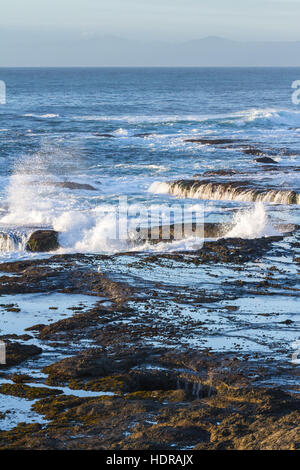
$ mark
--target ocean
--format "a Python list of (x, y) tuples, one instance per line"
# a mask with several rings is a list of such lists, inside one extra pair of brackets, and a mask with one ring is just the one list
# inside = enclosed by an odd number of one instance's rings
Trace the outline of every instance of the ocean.
[[(204, 211), (205, 222), (233, 222), (237, 210), (245, 210), (245, 223), (239, 219), (239, 229), (234, 232), (236, 236), (255, 238), (274, 233), (270, 216), (284, 223), (299, 223), (299, 173), (297, 167), (299, 160), (300, 108), (292, 102), (292, 83), (299, 77), (300, 69), (286, 68), (76, 68), (21, 69), (0, 69), (0, 77), (7, 85), (7, 104), (0, 106), (0, 200), (1, 258), (10, 260), (28, 257), (25, 248), (30, 233), (38, 228), (53, 228), (60, 233), (61, 252), (110, 253), (130, 249), (125, 240), (114, 240), (115, 209), (120, 197), (126, 197), (129, 205), (149, 207), (153, 204), (171, 204), (183, 199)], [(201, 179), (209, 183), (222, 183), (219, 187), (203, 186), (186, 191), (169, 182)], [(172, 246), (160, 244), (154, 248), (147, 244), (143, 249), (193, 249), (195, 240), (189, 239)], [(253, 160), (265, 155), (274, 160), (273, 169)], [(246, 190), (224, 189), (224, 183), (242, 183)], [(65, 187), (69, 182), (81, 185), (90, 185), (94, 190), (88, 190), (81, 186)], [(214, 144), (214, 139), (223, 139), (225, 143)], [(193, 142), (205, 138), (208, 143)]]

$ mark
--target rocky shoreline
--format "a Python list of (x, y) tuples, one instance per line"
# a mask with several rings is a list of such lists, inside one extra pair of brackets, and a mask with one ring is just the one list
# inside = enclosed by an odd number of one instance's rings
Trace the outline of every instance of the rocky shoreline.
[[(77, 303), (66, 318), (44, 324), (38, 322), (25, 329), (23, 334), (3, 334), (0, 339), (7, 344), (7, 365), (1, 365), (0, 393), (3, 400), (14, 397), (27, 404), (39, 419), (17, 423), (7, 429), (1, 428), (1, 421), (8, 419), (13, 410), (0, 413), (0, 449), (158, 449), (300, 449), (299, 367), (286, 358), (292, 353), (268, 333), (270, 314), (261, 312), (259, 318), (266, 321), (260, 327), (263, 332), (257, 341), (262, 351), (242, 345), (243, 328), (249, 328), (253, 319), (245, 318), (236, 302), (255, 294), (266, 300), (278, 295), (286, 299), (299, 297), (299, 286), (290, 265), (283, 266), (281, 272), (266, 262), (267, 257), (288, 255), (287, 243), (291, 251), (291, 263), (299, 267), (299, 232), (292, 238), (277, 237), (255, 240), (230, 239), (206, 242), (199, 251), (168, 253), (124, 253), (116, 255), (58, 255), (44, 259), (0, 264), (2, 307), (12, 315), (16, 314), (17, 306), (5, 304), (6, 296), (57, 293), (66, 295), (88, 295), (96, 302), (86, 310)], [(191, 281), (189, 289), (177, 282), (158, 282), (155, 273), (157, 269), (173, 270), (179, 264), (181, 273), (197, 269), (199, 276), (210, 276), (208, 287), (201, 289)], [(238, 340), (222, 351), (205, 344), (205, 339), (232, 338), (223, 328), (229, 323), (241, 332)], [(277, 329), (288, 332), (295, 327), (292, 320), (274, 313)], [(232, 274), (223, 279), (214, 272), (215, 262)], [(143, 269), (144, 281), (138, 280), (135, 273)], [(194, 310), (203, 314), (193, 317)]]

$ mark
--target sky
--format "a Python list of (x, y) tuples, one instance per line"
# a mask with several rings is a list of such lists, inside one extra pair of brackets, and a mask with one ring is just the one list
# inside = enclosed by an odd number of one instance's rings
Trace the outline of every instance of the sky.
[[(300, 41), (299, 21), (300, 15), (300, 0), (0, 0), (0, 66), (60, 66), (147, 65), (213, 65), (221, 63), (225, 65), (245, 65), (249, 56), (249, 65), (277, 65), (276, 50), (265, 49), (261, 54), (259, 48), (239, 51), (237, 46), (221, 50), (219, 45), (213, 44), (205, 52), (205, 43), (199, 53), (195, 44), (193, 48), (180, 49), (182, 44), (208, 37), (217, 37), (235, 41)], [(282, 49), (279, 65), (299, 65), (300, 51), (293, 46), (288, 50)], [(181, 55), (176, 58), (176, 48), (178, 44)]]
[(183, 41), (208, 36), (220, 36), (236, 40), (300, 40), (299, 24), (300, 12), (300, 0), (25, 0), (1, 0), (0, 15), (0, 28), (6, 30), (12, 30), (21, 37), (24, 31), (35, 33), (46, 31), (54, 36), (58, 31), (67, 33), (71, 31), (83, 35), (107, 35), (120, 36), (131, 39), (175, 41)]

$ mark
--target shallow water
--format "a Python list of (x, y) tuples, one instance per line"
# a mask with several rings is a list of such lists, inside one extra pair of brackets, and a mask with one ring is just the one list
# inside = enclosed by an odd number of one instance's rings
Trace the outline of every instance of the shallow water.
[(31, 410), (32, 405), (38, 400), (27, 400), (22, 398), (16, 397), (0, 394), (0, 412), (5, 413), (5, 418), (0, 420), (0, 430), (4, 430), (6, 431), (12, 429), (16, 426), (21, 422), (46, 424), (47, 422), (41, 415)]
[[(44, 294), (28, 294), (6, 295), (0, 297), (0, 335), (13, 334), (21, 335), (25, 333), (27, 328), (37, 324), (46, 324), (53, 323), (61, 319), (71, 316), (75, 313), (79, 313), (94, 305), (99, 299), (92, 296), (54, 293)], [(21, 311), (6, 311), (7, 305), (12, 305)]]

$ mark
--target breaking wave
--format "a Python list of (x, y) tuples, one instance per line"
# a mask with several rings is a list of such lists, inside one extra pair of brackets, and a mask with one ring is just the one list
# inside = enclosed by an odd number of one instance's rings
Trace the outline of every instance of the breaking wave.
[(289, 205), (292, 204), (300, 204), (300, 195), (294, 191), (290, 190), (267, 189), (263, 189), (251, 187), (248, 183), (238, 182), (221, 183), (213, 182), (201, 182), (197, 180), (180, 180), (172, 182), (154, 182), (150, 187), (148, 191), (157, 194), (170, 194), (178, 197), (205, 200), (224, 200), (246, 202), (263, 202)]
[[(190, 114), (150, 116), (146, 115), (121, 115), (117, 116), (105, 115), (91, 115), (73, 116), (73, 121), (110, 122), (123, 122), (132, 124), (153, 123), (159, 123), (202, 122), (219, 122), (225, 124), (230, 124), (235, 123), (239, 125), (256, 124), (279, 125), (300, 127), (300, 111), (286, 109), (264, 108), (250, 108), (252, 109), (242, 110), (238, 112), (230, 113), (192, 115)], [(54, 115), (45, 115), (40, 117), (54, 117)]]
[(267, 214), (263, 203), (260, 202), (255, 204), (254, 208), (250, 209), (251, 210), (239, 211), (234, 217), (232, 223), (233, 227), (226, 233), (225, 238), (235, 238), (254, 239), (258, 238), (276, 236), (280, 235), (280, 232), (273, 227), (270, 217)]
[(239, 119), (239, 123), (242, 124), (252, 123), (262, 125), (260, 124), (279, 125), (300, 127), (300, 111), (285, 110), (283, 109), (280, 110), (272, 108), (260, 109), (254, 108), (240, 113)]
[(59, 114), (50, 113), (46, 114), (39, 115), (30, 113), (28, 113), (23, 116), (25, 117), (31, 117), (45, 119), (50, 119), (59, 117)]

